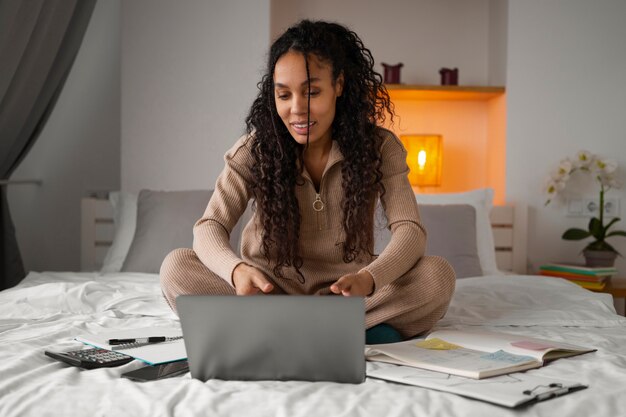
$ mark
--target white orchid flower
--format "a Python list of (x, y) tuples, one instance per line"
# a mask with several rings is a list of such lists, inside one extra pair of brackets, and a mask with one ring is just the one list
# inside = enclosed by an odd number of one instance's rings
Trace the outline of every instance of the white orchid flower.
[(551, 172), (550, 176), (553, 181), (558, 182), (566, 182), (569, 180), (570, 176), (569, 172), (564, 171), (559, 168), (557, 168), (557, 169)]
[(562, 190), (563, 190), (565, 186), (565, 182), (556, 180), (550, 177), (546, 180), (544, 188), (544, 192), (550, 196), (553, 196), (557, 194)]
[(564, 190), (571, 175), (576, 171), (582, 171), (588, 173), (599, 182), (601, 186), (601, 192), (605, 192), (614, 188), (621, 188), (622, 184), (615, 178), (617, 175), (618, 164), (615, 160), (606, 158), (601, 158), (585, 150), (579, 151), (574, 159), (567, 158), (560, 161), (558, 167), (554, 170), (550, 172), (550, 176), (545, 180), (543, 189), (548, 198), (545, 204), (548, 205), (553, 197), (557, 195)]
[(601, 185), (605, 187), (609, 186), (611, 185), (609, 185), (612, 179), (612, 177), (611, 176), (603, 175), (597, 175), (596, 178)]
[(544, 192), (547, 196), (547, 199), (544, 204), (548, 205), (555, 196), (561, 191), (565, 188), (565, 181), (561, 181), (553, 179), (552, 177), (548, 177), (545, 182), (544, 188)]
[(573, 168), (573, 164), (571, 160), (569, 158), (565, 158), (567, 159), (562, 160), (559, 165), (557, 169), (558, 174), (562, 177), (569, 176)]
[(605, 177), (605, 181), (603, 183), (604, 185), (614, 189), (620, 189), (622, 185), (620, 181), (616, 178), (611, 175)]
[(596, 159), (594, 164), (596, 168), (604, 174), (611, 174), (615, 172), (617, 168), (618, 165), (616, 161), (611, 159)]
[(583, 169), (588, 169), (590, 165), (591, 165), (594, 158), (593, 153), (592, 155), (589, 151), (583, 150), (582, 150), (577, 153), (576, 166)]

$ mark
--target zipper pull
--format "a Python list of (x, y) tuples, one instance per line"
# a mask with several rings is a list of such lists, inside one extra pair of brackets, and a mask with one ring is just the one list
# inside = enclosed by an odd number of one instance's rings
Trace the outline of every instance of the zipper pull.
[(322, 201), (319, 193), (316, 193), (315, 201), (313, 203), (313, 209), (318, 212), (322, 211), (324, 209), (324, 205), (323, 201)]

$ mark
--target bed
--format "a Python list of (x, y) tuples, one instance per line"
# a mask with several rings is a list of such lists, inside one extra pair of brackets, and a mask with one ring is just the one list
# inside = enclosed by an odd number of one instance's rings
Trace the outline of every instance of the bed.
[[(486, 210), (490, 213), (489, 228), (497, 271), (458, 280), (455, 294), (446, 316), (438, 323), (437, 328), (488, 329), (564, 341), (597, 348), (597, 352), (555, 361), (539, 369), (527, 371), (542, 376), (574, 380), (589, 384), (588, 389), (518, 410), (511, 410), (446, 393), (371, 379), (359, 385), (324, 383), (260, 381), (250, 382), (213, 380), (203, 383), (187, 375), (146, 383), (138, 383), (118, 377), (122, 373), (144, 366), (137, 361), (115, 368), (88, 371), (63, 365), (44, 356), (44, 350), (72, 350), (82, 345), (72, 339), (79, 334), (154, 326), (178, 326), (177, 318), (168, 308), (160, 293), (157, 274), (153, 272), (103, 271), (115, 260), (111, 250), (118, 241), (120, 219), (108, 201), (88, 199), (83, 202), (83, 265), (97, 272), (32, 272), (16, 287), (0, 292), (0, 412), (0, 416), (83, 416), (87, 415), (178, 416), (400, 416), (417, 415), (440, 416), (510, 415), (521, 416), (615, 416), (623, 414), (626, 391), (626, 318), (616, 315), (610, 295), (592, 293), (562, 280), (526, 275), (516, 268), (525, 268), (525, 252), (515, 244), (525, 239), (516, 227), (526, 218), (517, 207), (491, 208), (488, 204), (475, 212), (475, 219)], [(459, 201), (440, 199), (434, 203), (455, 205)], [(390, 365), (368, 362), (368, 369)], [(135, 234), (142, 227), (138, 213)], [(135, 210), (140, 214), (141, 198)]]

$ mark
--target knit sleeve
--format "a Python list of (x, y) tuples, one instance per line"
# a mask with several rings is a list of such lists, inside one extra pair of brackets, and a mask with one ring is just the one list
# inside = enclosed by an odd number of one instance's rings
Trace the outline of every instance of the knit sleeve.
[(382, 170), (382, 182), (385, 188), (385, 192), (381, 199), (392, 235), (389, 243), (377, 259), (363, 269), (369, 272), (373, 276), (376, 290), (391, 283), (411, 269), (424, 254), (426, 242), (426, 232), (420, 221), (416, 198), (407, 177), (409, 170), (406, 161), (406, 152), (400, 141), (393, 133), (386, 131), (387, 137), (381, 149), (383, 159)]
[(250, 169), (252, 158), (246, 142), (246, 137), (242, 137), (224, 157), (225, 167), (217, 179), (214, 191), (202, 218), (198, 220), (194, 226), (193, 248), (202, 263), (232, 286), (232, 273), (236, 266), (244, 261), (235, 254), (230, 245), (230, 233), (245, 210), (251, 195), (250, 187), (251, 177)]

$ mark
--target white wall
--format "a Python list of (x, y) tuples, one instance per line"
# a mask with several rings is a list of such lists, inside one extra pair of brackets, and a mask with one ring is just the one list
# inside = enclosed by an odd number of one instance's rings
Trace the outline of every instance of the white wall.
[(42, 179), (43, 186), (23, 185), (8, 186), (8, 197), (20, 247), (26, 270), (78, 270), (80, 266), (80, 199), (92, 191), (111, 190), (119, 189), (120, 182), (119, 109), (119, 66), (120, 0), (107, 0), (97, 2), (78, 54), (58, 101), (37, 141), (13, 175), (11, 179)]
[[(402, 61), (401, 82), (407, 84), (417, 84), (436, 85), (440, 83), (439, 69), (459, 67), (459, 83), (466, 85), (492, 85), (489, 81), (500, 82), (504, 77), (497, 74), (489, 75), (489, 56), (491, 48), (494, 54), (502, 54), (502, 48), (491, 47), (488, 38), (491, 24), (496, 31), (498, 14), (493, 15), (490, 22), (490, 0), (389, 0), (385, 1), (375, 0), (272, 0), (272, 32), (273, 38), (296, 21), (303, 18), (337, 21), (348, 26), (358, 34), (374, 56), (376, 63), (375, 69), (383, 74), (382, 63), (395, 64)], [(503, 72), (504, 66), (494, 66), (492, 71)], [(499, 17), (506, 17), (501, 12)]]
[[(459, 66), (461, 84), (498, 84), (501, 79), (507, 82), (507, 200), (528, 203), (530, 210), (529, 254), (532, 267), (553, 259), (575, 260), (583, 243), (562, 241), (559, 236), (567, 227), (586, 225), (587, 219), (566, 217), (561, 206), (544, 207), (541, 186), (544, 176), (562, 158), (582, 148), (616, 158), (626, 169), (626, 84), (623, 79), (626, 69), (626, 30), (621, 21), (626, 14), (626, 3), (621, 0), (555, 0), (551, 2), (532, 0), (509, 2), (508, 9), (496, 0), (395, 1), (319, 0), (310, 3), (299, 0), (284, 8), (285, 0), (239, 1), (169, 1), (125, 0), (122, 5), (121, 187), (132, 192), (145, 187), (163, 189), (211, 188), (223, 165), (223, 154), (243, 130), (243, 120), (253, 98), (271, 36), (300, 17), (334, 19), (352, 26), (372, 50), (377, 62), (404, 62), (402, 78), (405, 83), (439, 83), (438, 69), (443, 66)], [(118, 57), (119, 53), (119, 0), (98, 2), (83, 45), (69, 79), (44, 132), (13, 178), (43, 178), (44, 187), (18, 186), (10, 188), (9, 199), (27, 269), (78, 269), (79, 199), (87, 190), (116, 189), (120, 184)], [(622, 189), (611, 194), (621, 198), (623, 214), (626, 209), (626, 195)], [(618, 249), (626, 256), (626, 239), (615, 239)], [(502, 30), (502, 15), (508, 13), (508, 30)], [(505, 75), (500, 58), (505, 51), (508, 57)], [(626, 258), (618, 258), (618, 267), (626, 272)], [(593, 196), (593, 188), (579, 193)]]
[(488, 59), (488, 85), (497, 86), (506, 86), (506, 80), (507, 49), (508, 13), (508, 0), (489, 0), (489, 22), (488, 45), (489, 50)]
[(134, 0), (122, 2), (122, 61), (121, 65), (122, 93), (121, 97), (122, 121), (121, 139), (122, 189), (133, 193), (145, 188), (172, 190), (185, 189), (212, 188), (223, 167), (223, 155), (244, 131), (244, 119), (257, 92), (256, 85), (260, 79), (270, 38), (269, 0), (250, 1), (244, 0), (219, 1), (189, 0), (174, 2), (167, 0)]
[[(562, 232), (570, 227), (586, 227), (588, 219), (567, 217), (564, 206), (557, 204), (544, 207), (541, 186), (545, 176), (566, 156), (572, 156), (582, 148), (617, 160), (622, 167), (622, 183), (626, 169), (626, 31), (626, 3), (622, 0), (604, 0), (591, 2), (584, 0), (563, 0), (547, 2), (542, 0), (512, 1), (509, 6), (507, 97), (508, 101), (507, 154), (507, 196), (509, 200), (527, 202), (529, 206), (529, 254), (531, 266), (536, 268), (543, 262), (553, 260), (583, 260), (579, 253), (584, 246), (584, 242), (566, 242), (560, 239)], [(597, 187), (572, 188), (569, 194), (596, 196)], [(623, 190), (611, 191), (610, 195), (621, 199), (621, 218), (625, 212), (626, 194)], [(617, 238), (611, 241), (622, 254), (626, 255), (626, 238)], [(617, 265), (623, 275), (626, 271), (626, 258), (618, 257)], [(620, 229), (626, 229), (626, 221), (619, 222)]]
[(406, 83), (438, 84), (440, 67), (459, 67), (461, 84), (487, 85), (490, 79), (504, 80), (504, 58), (506, 50), (501, 43), (489, 44), (489, 33), (506, 31), (506, 15), (500, 7), (495, 14), (490, 12), (492, 0), (445, 1), (419, 0), (368, 1), (356, 0), (318, 0), (311, 2), (296, 0), (277, 0), (224, 2), (191, 0), (176, 4), (166, 1), (133, 0), (122, 3), (122, 189), (135, 192), (142, 188), (181, 189), (212, 187), (223, 166), (223, 154), (243, 131), (245, 116), (254, 97), (271, 39), (301, 18), (335, 20), (348, 25), (361, 36), (374, 55), (378, 70), (382, 72), (381, 62), (404, 62), (402, 80)]

